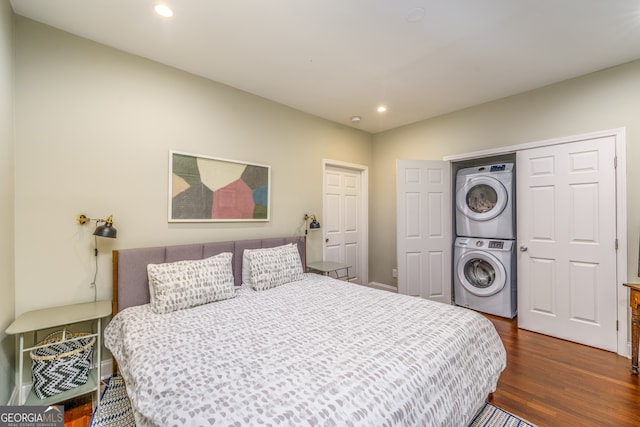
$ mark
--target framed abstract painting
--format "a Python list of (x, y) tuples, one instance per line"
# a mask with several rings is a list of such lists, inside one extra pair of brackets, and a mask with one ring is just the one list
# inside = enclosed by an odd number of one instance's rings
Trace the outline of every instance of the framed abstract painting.
[(251, 221), (270, 221), (270, 185), (271, 175), (270, 166), (224, 159), (174, 151), (170, 151), (169, 160), (169, 193), (168, 216), (169, 222), (228, 222)]

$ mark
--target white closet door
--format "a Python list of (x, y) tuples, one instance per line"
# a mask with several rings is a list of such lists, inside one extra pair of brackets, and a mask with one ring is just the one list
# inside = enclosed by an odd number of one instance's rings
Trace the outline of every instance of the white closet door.
[(452, 249), (451, 199), (452, 193), (450, 163), (441, 161), (397, 160), (397, 228), (398, 278), (398, 292), (446, 303), (452, 303), (451, 259)]
[(617, 315), (616, 284), (616, 222), (615, 141), (612, 136), (526, 150), (517, 153), (517, 216), (519, 249), (518, 268), (518, 327), (612, 351), (617, 351), (616, 319)]

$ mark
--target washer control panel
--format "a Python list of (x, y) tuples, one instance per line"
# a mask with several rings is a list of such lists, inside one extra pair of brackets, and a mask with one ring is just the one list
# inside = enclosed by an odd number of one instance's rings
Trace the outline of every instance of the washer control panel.
[(488, 248), (491, 249), (503, 249), (504, 247), (504, 242), (502, 241), (489, 241)]

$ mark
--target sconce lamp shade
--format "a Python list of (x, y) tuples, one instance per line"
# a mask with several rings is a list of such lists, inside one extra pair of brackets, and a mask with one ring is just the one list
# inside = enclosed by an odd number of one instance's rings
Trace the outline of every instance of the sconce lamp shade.
[(309, 227), (311, 229), (320, 229), (321, 227), (319, 222), (313, 217), (312, 216), (312, 221), (310, 222)]
[(105, 220), (101, 220), (98, 222), (104, 222), (105, 225), (97, 226), (93, 234), (96, 236), (110, 238), (117, 238), (117, 230), (113, 226), (113, 216), (111, 215)]
[(113, 227), (111, 223), (106, 223), (108, 224), (102, 225), (97, 227), (93, 234), (93, 235), (101, 237), (112, 238), (116, 238), (117, 236), (117, 230)]
[[(102, 219), (95, 219), (89, 218), (82, 214), (77, 217), (78, 224), (82, 225), (92, 220), (96, 221), (96, 228), (93, 235), (100, 237), (113, 238), (117, 238), (117, 230), (113, 226), (113, 217), (111, 214), (106, 220)], [(103, 225), (98, 226), (102, 221)]]

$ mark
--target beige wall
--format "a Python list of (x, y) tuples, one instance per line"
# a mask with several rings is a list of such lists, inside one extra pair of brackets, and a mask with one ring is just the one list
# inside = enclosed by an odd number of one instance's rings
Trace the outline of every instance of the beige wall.
[[(371, 135), (323, 120), (246, 93), (54, 29), (21, 17), (16, 17), (16, 191), (16, 297), (16, 315), (31, 309), (93, 300), (93, 292), (89, 285), (93, 275), (92, 225), (81, 227), (74, 222), (78, 212), (94, 218), (113, 214), (118, 239), (99, 239), (98, 298), (111, 298), (111, 249), (142, 246), (297, 234), (304, 232), (302, 218), (305, 212), (322, 213), (322, 158), (366, 165), (371, 164)], [(168, 153), (170, 149), (231, 159), (272, 165), (271, 221), (263, 223), (168, 224), (167, 216)], [(309, 260), (322, 258), (321, 238), (309, 241)]]
[(9, 0), (0, 0), (0, 297), (0, 406), (8, 402), (13, 385), (13, 375), (11, 375), (11, 365), (14, 358), (14, 337), (5, 335), (4, 331), (14, 319), (14, 172), (13, 113), (13, 15)]
[(640, 169), (635, 166), (640, 157), (640, 60), (627, 64), (525, 93), (382, 133), (374, 136), (371, 187), (376, 190), (372, 193), (370, 220), (371, 227), (370, 244), (370, 280), (396, 285), (396, 279), (391, 279), (391, 269), (396, 267), (396, 249), (395, 172), (397, 159), (441, 159), (445, 156), (611, 129), (626, 127), (628, 205), (628, 266), (630, 280), (635, 278), (638, 255), (638, 236), (640, 228), (640, 193), (635, 191), (640, 178)]

